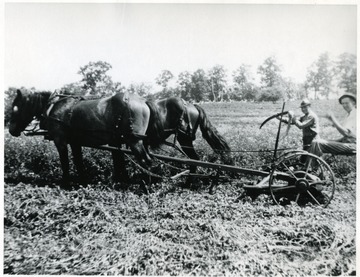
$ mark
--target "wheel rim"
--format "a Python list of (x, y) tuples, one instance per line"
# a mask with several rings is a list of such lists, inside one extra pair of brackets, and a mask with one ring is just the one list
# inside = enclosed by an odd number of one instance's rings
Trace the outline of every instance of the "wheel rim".
[[(275, 165), (270, 175), (269, 186), (271, 195), (275, 203), (281, 205), (288, 204), (294, 202), (300, 205), (311, 204), (325, 207), (329, 204), (333, 197), (335, 189), (335, 177), (330, 167), (325, 161), (318, 157), (309, 153), (295, 153), (281, 158)], [(279, 177), (284, 176), (284, 172), (288, 177), (286, 181)]]

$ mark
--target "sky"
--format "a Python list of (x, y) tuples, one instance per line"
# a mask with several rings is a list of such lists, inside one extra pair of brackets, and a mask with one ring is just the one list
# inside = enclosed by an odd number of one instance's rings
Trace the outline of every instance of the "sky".
[(345, 52), (356, 54), (357, 28), (357, 17), (356, 5), (308, 5), (290, 4), (286, 5), (244, 4), (182, 4), (86, 3), (5, 3), (4, 78), (4, 88), (13, 87), (34, 87), (39, 90), (55, 90), (67, 84), (80, 81), (79, 69), (91, 61), (105, 61), (113, 66), (108, 73), (113, 80), (127, 86), (132, 83), (142, 82), (155, 85), (155, 79), (162, 70), (169, 70), (176, 76), (183, 71), (193, 72), (200, 68), (206, 71), (216, 65), (223, 65), (229, 75), (242, 64), (250, 65), (254, 76), (258, 67), (270, 56), (274, 56), (282, 67), (283, 76), (291, 78), (296, 82), (304, 82), (308, 67), (323, 53), (328, 52), (333, 59)]

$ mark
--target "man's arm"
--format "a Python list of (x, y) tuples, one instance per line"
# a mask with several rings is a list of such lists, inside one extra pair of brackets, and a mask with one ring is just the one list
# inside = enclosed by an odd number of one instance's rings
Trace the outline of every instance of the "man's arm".
[(335, 117), (333, 114), (330, 114), (326, 115), (326, 118), (330, 120), (333, 124), (333, 126), (337, 129), (340, 134), (344, 136), (349, 136), (354, 135), (356, 134), (352, 134), (351, 130), (344, 127), (343, 127)]
[(282, 122), (288, 124), (290, 120), (290, 124), (294, 124), (294, 117), (295, 117), (293, 112), (292, 111), (288, 111), (288, 119), (282, 118), (281, 120), (280, 116), (275, 117)]
[(303, 122), (295, 118), (294, 119), (294, 123), (299, 129), (303, 129), (314, 124), (315, 118), (311, 117), (308, 118), (310, 119), (303, 121)]

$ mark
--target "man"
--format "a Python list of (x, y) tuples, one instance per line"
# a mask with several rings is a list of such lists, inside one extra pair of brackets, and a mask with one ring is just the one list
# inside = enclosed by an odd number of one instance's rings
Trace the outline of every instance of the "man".
[[(310, 107), (311, 105), (310, 101), (308, 99), (304, 99), (301, 103), (300, 105), (301, 111), (305, 114), (298, 119), (296, 119), (296, 118), (290, 110), (289, 115), (291, 123), (298, 127), (298, 128), (302, 130), (303, 134), (303, 149), (307, 151), (310, 147), (312, 142), (315, 138), (318, 138), (319, 130), (319, 120), (317, 115), (312, 111)], [(283, 122), (288, 123), (288, 121), (284, 120), (282, 120)]]
[(300, 107), (302, 112), (305, 114), (298, 120), (295, 118), (293, 119), (293, 123), (300, 129), (303, 131), (303, 149), (307, 151), (310, 147), (313, 140), (318, 137), (319, 131), (319, 120), (317, 115), (312, 111), (310, 107), (311, 105), (310, 101), (308, 99), (304, 99), (301, 103)]
[(321, 139), (315, 139), (312, 143), (309, 152), (317, 155), (321, 156), (325, 153), (329, 153), (337, 155), (341, 155), (352, 154), (356, 153), (356, 97), (354, 94), (346, 93), (339, 98), (339, 102), (347, 113), (347, 117), (345, 119), (342, 124), (337, 120), (333, 114), (327, 114), (326, 118), (331, 121), (333, 125), (343, 137), (334, 141), (329, 141)]

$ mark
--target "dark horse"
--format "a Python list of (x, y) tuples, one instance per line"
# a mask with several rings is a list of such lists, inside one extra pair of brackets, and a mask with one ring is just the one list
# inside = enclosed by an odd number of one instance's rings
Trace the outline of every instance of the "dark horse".
[[(59, 153), (63, 174), (63, 184), (68, 187), (69, 181), (69, 162), (67, 144), (71, 146), (75, 165), (78, 171), (81, 180), (83, 180), (84, 173), (81, 146), (94, 147), (107, 144), (113, 146), (119, 147), (123, 144), (128, 144), (140, 164), (146, 168), (150, 163), (151, 159), (144, 148), (143, 141), (150, 117), (150, 111), (144, 100), (135, 95), (119, 93), (114, 96), (90, 100), (79, 96), (52, 94), (48, 92), (36, 93), (22, 92), (18, 90), (12, 105), (12, 111), (9, 129), (10, 135), (19, 136), (34, 118), (39, 119), (41, 129), (47, 130), (49, 135), (54, 142)], [(119, 151), (112, 151), (114, 166), (114, 181), (127, 181), (127, 174), (125, 166), (123, 153)]]
[[(230, 148), (226, 141), (219, 133), (216, 129), (210, 122), (204, 110), (199, 106), (194, 104), (188, 103), (184, 100), (178, 97), (171, 97), (157, 101), (146, 101), (151, 111), (149, 126), (147, 132), (147, 142), (151, 147), (155, 148), (164, 143), (167, 138), (171, 135), (174, 134), (182, 149), (189, 158), (199, 160), (199, 157), (195, 151), (193, 146), (193, 142), (196, 137), (196, 132), (199, 126), (202, 133), (202, 135), (214, 151), (219, 154), (222, 160), (226, 164), (233, 164), (230, 154)], [(195, 165), (190, 167), (190, 172), (194, 173), (196, 169)]]

